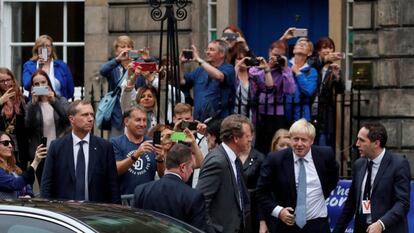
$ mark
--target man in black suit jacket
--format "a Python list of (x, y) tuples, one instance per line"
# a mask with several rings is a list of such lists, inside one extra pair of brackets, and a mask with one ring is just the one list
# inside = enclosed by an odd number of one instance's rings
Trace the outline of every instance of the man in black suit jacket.
[[(385, 127), (379, 123), (367, 123), (359, 131), (356, 144), (362, 157), (355, 161), (352, 171), (352, 182), (346, 202), (341, 215), (336, 224), (334, 231), (336, 233), (344, 232), (352, 217), (355, 216), (354, 233), (377, 233), (381, 232), (396, 233), (408, 233), (407, 214), (409, 210), (410, 194), (410, 169), (408, 161), (404, 158), (394, 154), (385, 149), (385, 145), (387, 140), (387, 133)], [(367, 183), (368, 180), (372, 181)]]
[[(72, 127), (72, 132), (59, 139), (53, 141), (49, 147), (42, 178), (41, 187), (41, 197), (45, 198), (54, 199), (85, 200), (95, 202), (114, 203), (120, 203), (120, 198), (118, 180), (112, 146), (109, 142), (90, 134), (94, 123), (94, 112), (91, 104), (87, 101), (74, 101), (70, 106), (68, 110), (69, 119)], [(78, 159), (82, 148), (84, 158), (83, 165), (83, 174), (84, 180), (81, 181), (76, 170), (76, 164), (81, 164)], [(79, 184), (83, 185), (79, 189)]]
[[(289, 131), (292, 145), (292, 149), (287, 149), (274, 153), (270, 153), (265, 160), (262, 166), (257, 188), (257, 197), (260, 207), (266, 214), (270, 214), (277, 218), (276, 228), (276, 232), (281, 233), (326, 233), (330, 232), (325, 201), (329, 196), (330, 192), (335, 188), (338, 180), (338, 166), (331, 148), (327, 147), (312, 146), (315, 135), (315, 127), (304, 119), (300, 119), (293, 124)], [(298, 221), (297, 204), (299, 194), (306, 199), (306, 207), (302, 214), (303, 225), (296, 222)], [(299, 189), (300, 164), (303, 163), (306, 178), (305, 193), (296, 191)]]
[[(222, 121), (220, 132), (221, 144), (207, 154), (202, 166), (197, 187), (204, 195), (206, 199), (206, 203), (208, 220), (208, 224), (212, 225), (217, 232), (245, 232), (249, 230), (245, 228), (248, 226), (246, 220), (248, 219), (250, 207), (246, 186), (241, 176), (237, 177), (237, 166), (241, 167), (238, 157), (241, 153), (248, 151), (251, 147), (253, 128), (248, 118), (241, 115), (234, 114), (227, 117)], [(243, 171), (239, 170), (239, 175)]]
[(192, 157), (191, 150), (188, 146), (181, 144), (175, 144), (168, 153), (166, 159), (166, 170), (165, 174), (160, 180), (154, 181), (137, 186), (135, 190), (134, 207), (138, 208), (154, 210), (168, 215), (181, 220), (202, 230), (206, 230), (206, 216), (204, 196), (198, 191), (185, 184), (189, 178), (193, 171), (194, 158)]

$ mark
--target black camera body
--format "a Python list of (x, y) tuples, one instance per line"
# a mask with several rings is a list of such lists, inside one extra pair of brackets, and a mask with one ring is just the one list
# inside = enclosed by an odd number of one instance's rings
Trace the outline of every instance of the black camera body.
[(281, 67), (284, 67), (286, 65), (286, 61), (282, 56), (278, 55), (276, 57), (276, 64)]
[(258, 66), (260, 65), (260, 61), (256, 58), (252, 57), (254, 58), (246, 59), (245, 61), (245, 65), (248, 66)]

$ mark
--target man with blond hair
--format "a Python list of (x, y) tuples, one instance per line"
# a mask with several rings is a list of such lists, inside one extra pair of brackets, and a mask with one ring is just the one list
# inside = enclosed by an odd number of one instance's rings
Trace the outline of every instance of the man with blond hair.
[(338, 165), (335, 159), (334, 153), (330, 147), (313, 146), (315, 135), (315, 127), (304, 119), (300, 119), (293, 124), (289, 131), (292, 147), (268, 155), (262, 166), (257, 188), (257, 197), (259, 205), (264, 214), (274, 216), (277, 220), (276, 229), (278, 233), (329, 233), (330, 231), (325, 200), (336, 186), (338, 179)]

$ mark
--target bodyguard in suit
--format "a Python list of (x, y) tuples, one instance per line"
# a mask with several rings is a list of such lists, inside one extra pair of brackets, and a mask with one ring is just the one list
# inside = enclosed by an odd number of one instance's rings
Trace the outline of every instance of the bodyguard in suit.
[(334, 153), (330, 147), (312, 146), (315, 136), (315, 127), (304, 119), (300, 119), (293, 124), (289, 131), (291, 139), (292, 147), (284, 150), (269, 154), (262, 165), (257, 188), (257, 197), (259, 204), (265, 214), (270, 214), (277, 218), (276, 227), (276, 232), (281, 233), (329, 233), (330, 231), (327, 215), (327, 207), (324, 200), (329, 197), (330, 192), (335, 188), (338, 180), (338, 165), (335, 159)]
[(199, 176), (197, 187), (205, 196), (207, 209), (208, 223), (218, 232), (246, 232), (245, 226), (247, 226), (246, 220), (249, 214), (249, 203), (247, 189), (241, 176), (242, 172), (241, 161), (237, 158), (240, 154), (249, 150), (251, 145), (252, 139), (253, 128), (248, 118), (241, 115), (234, 114), (229, 116), (224, 119), (221, 125), (220, 135), (222, 143), (207, 154), (202, 166)]
[(120, 203), (120, 198), (118, 180), (112, 146), (109, 142), (90, 134), (94, 124), (94, 112), (91, 103), (82, 99), (72, 102), (68, 110), (68, 115), (72, 128), (72, 132), (63, 137), (52, 142), (48, 150), (48, 153), (44, 168), (41, 185), (41, 194), (42, 198), (57, 199), (82, 200), (95, 202), (114, 203)]
[(159, 180), (137, 186), (135, 190), (134, 207), (138, 208), (154, 210), (168, 215), (181, 220), (202, 230), (206, 230), (206, 215), (205, 202), (203, 194), (187, 185), (185, 185), (193, 171), (194, 158), (192, 156), (190, 147), (179, 143), (179, 144), (174, 145), (168, 153), (166, 159), (166, 167), (167, 169), (164, 176)]
[(385, 127), (379, 123), (366, 123), (360, 130), (358, 134), (356, 146), (357, 146), (362, 157), (355, 161), (352, 170), (352, 182), (346, 202), (341, 215), (336, 224), (334, 231), (335, 233), (344, 232), (351, 219), (355, 216), (355, 220), (354, 233), (408, 233), (407, 214), (409, 210), (410, 196), (410, 170), (408, 161), (404, 158), (398, 155), (392, 153), (385, 149), (387, 138), (387, 133)]

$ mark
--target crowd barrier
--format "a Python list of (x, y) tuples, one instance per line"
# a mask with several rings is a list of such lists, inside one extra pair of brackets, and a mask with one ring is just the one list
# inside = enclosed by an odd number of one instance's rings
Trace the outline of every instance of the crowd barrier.
[[(351, 184), (351, 180), (340, 180), (336, 188), (332, 192), (330, 196), (327, 200), (328, 211), (328, 215), (330, 219), (330, 223), (331, 229), (333, 229), (337, 220), (341, 213), (348, 195), (349, 189)], [(410, 205), (410, 209), (407, 217), (409, 226), (409, 233), (414, 233), (414, 181), (411, 182)], [(352, 220), (346, 229), (345, 233), (353, 233), (354, 221)]]

